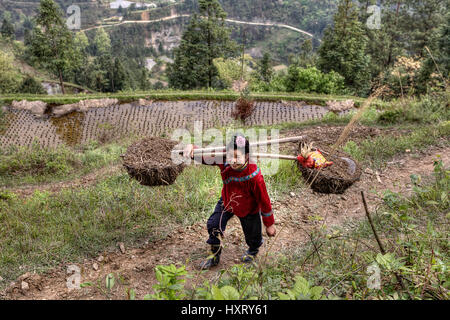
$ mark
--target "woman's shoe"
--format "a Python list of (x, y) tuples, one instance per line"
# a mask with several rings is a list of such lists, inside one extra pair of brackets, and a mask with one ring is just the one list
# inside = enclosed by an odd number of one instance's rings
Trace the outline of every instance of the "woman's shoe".
[(253, 263), (255, 261), (258, 251), (253, 251), (247, 250), (245, 254), (242, 256), (241, 261), (245, 263)]
[(220, 245), (216, 246), (216, 245), (212, 246), (211, 247), (211, 254), (214, 255), (214, 256), (201, 263), (199, 267), (200, 270), (207, 270), (213, 267), (218, 265), (220, 261), (221, 247)]

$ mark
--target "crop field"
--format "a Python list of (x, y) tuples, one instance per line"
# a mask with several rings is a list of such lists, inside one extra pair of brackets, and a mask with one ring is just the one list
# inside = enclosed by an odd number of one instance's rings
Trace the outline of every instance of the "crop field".
[[(189, 129), (195, 121), (203, 121), (203, 128), (224, 127), (235, 121), (231, 114), (234, 108), (234, 102), (228, 101), (205, 101), (157, 101), (145, 106), (141, 106), (134, 103), (120, 104), (109, 107), (90, 109), (85, 112), (74, 112), (61, 117), (47, 117), (42, 119), (36, 118), (29, 111), (7, 108), (5, 125), (0, 133), (0, 147), (5, 148), (12, 145), (29, 146), (36, 140), (42, 147), (56, 147), (62, 144), (73, 145), (88, 143), (93, 140), (101, 140), (110, 135), (115, 134), (119, 135), (135, 133), (141, 136), (154, 136), (169, 132), (174, 129), (181, 128)], [(245, 125), (249, 126), (258, 125), (273, 125), (288, 122), (302, 122), (315, 119), (321, 119), (329, 110), (325, 107), (313, 105), (299, 105), (293, 102), (264, 102), (260, 101), (255, 103), (256, 107), (254, 113), (246, 120)]]

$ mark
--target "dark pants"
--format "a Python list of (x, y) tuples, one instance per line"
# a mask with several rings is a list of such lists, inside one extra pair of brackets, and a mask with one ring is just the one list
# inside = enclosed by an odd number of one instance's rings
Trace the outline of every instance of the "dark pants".
[[(220, 198), (213, 213), (207, 221), (207, 227), (209, 235), (208, 244), (213, 245), (219, 245), (220, 243), (219, 235), (223, 236), (228, 220), (233, 217), (233, 213), (224, 210), (222, 198)], [(239, 217), (244, 234), (246, 242), (249, 247), (249, 252), (256, 254), (263, 242), (262, 233), (262, 227), (260, 214), (250, 214), (243, 218)]]

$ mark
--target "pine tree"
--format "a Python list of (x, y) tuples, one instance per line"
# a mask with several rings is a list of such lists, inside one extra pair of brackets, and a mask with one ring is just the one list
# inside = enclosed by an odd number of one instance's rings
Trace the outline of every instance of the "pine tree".
[(450, 70), (450, 13), (447, 13), (445, 21), (439, 27), (431, 37), (430, 45), (426, 51), (427, 57), (424, 61), (420, 70), (417, 75), (416, 84), (418, 93), (426, 93), (433, 73), (438, 74), (442, 81), (448, 81)]
[(413, 55), (415, 54), (423, 57), (427, 55), (423, 48), (426, 46), (430, 47), (432, 45), (433, 35), (442, 24), (444, 23), (445, 15), (448, 11), (448, 6), (449, 2), (446, 0), (409, 0), (404, 3), (403, 13), (401, 16), (402, 22), (402, 26), (405, 42), (405, 48)]
[(271, 66), (271, 58), (270, 54), (266, 52), (263, 56), (257, 67), (257, 72), (260, 79), (261, 80), (266, 83), (270, 83), (271, 80), (273, 75), (273, 70)]
[(370, 59), (366, 54), (367, 38), (364, 33), (363, 25), (358, 18), (358, 13), (351, 0), (340, 0), (337, 13), (334, 17), (334, 27), (326, 29), (322, 43), (319, 49), (318, 66), (320, 70), (326, 73), (333, 71), (337, 72), (344, 77), (346, 85), (351, 88), (359, 95), (366, 95), (370, 88), (370, 75), (369, 71)]
[(109, 54), (111, 53), (111, 42), (110, 38), (108, 34), (104, 29), (105, 28), (98, 28), (96, 32), (94, 39), (95, 55), (100, 56), (98, 55)]
[(114, 61), (113, 83), (113, 91), (116, 92), (125, 89), (127, 78), (124, 68), (119, 58), (115, 58)]
[(311, 39), (306, 39), (302, 44), (301, 49), (301, 53), (299, 56), (298, 62), (297, 62), (300, 67), (309, 68), (307, 67), (312, 67), (314, 64), (315, 56), (313, 50), (313, 44)]
[(213, 63), (214, 58), (227, 57), (233, 55), (237, 47), (234, 41), (230, 40), (230, 31), (225, 25), (226, 14), (217, 0), (199, 0), (199, 13), (193, 15), (187, 28), (183, 34), (180, 46), (174, 50), (175, 59), (173, 64), (169, 65), (168, 69), (169, 85), (176, 88), (183, 89), (188, 89), (208, 87), (212, 87), (217, 79), (218, 73), (216, 68)]

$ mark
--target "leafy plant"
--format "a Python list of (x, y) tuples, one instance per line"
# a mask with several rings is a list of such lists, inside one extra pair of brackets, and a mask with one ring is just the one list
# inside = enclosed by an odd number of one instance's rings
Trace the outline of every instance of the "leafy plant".
[(216, 287), (218, 286), (213, 286), (212, 289), (212, 296), (213, 300), (239, 300), (240, 296), (239, 292), (233, 287), (229, 286), (225, 286), (221, 288)]
[(143, 297), (147, 300), (153, 299), (156, 300), (179, 300), (183, 299), (186, 295), (184, 291), (184, 284), (186, 280), (182, 277), (187, 275), (186, 267), (182, 266), (178, 268), (173, 264), (169, 266), (164, 266), (160, 265), (155, 268), (155, 273), (158, 283), (152, 287), (155, 289), (156, 294), (149, 294)]
[(311, 287), (307, 280), (300, 276), (295, 276), (295, 283), (292, 289), (288, 289), (285, 293), (278, 293), (281, 300), (319, 300), (324, 298), (324, 295), (322, 293), (324, 288), (319, 286)]

